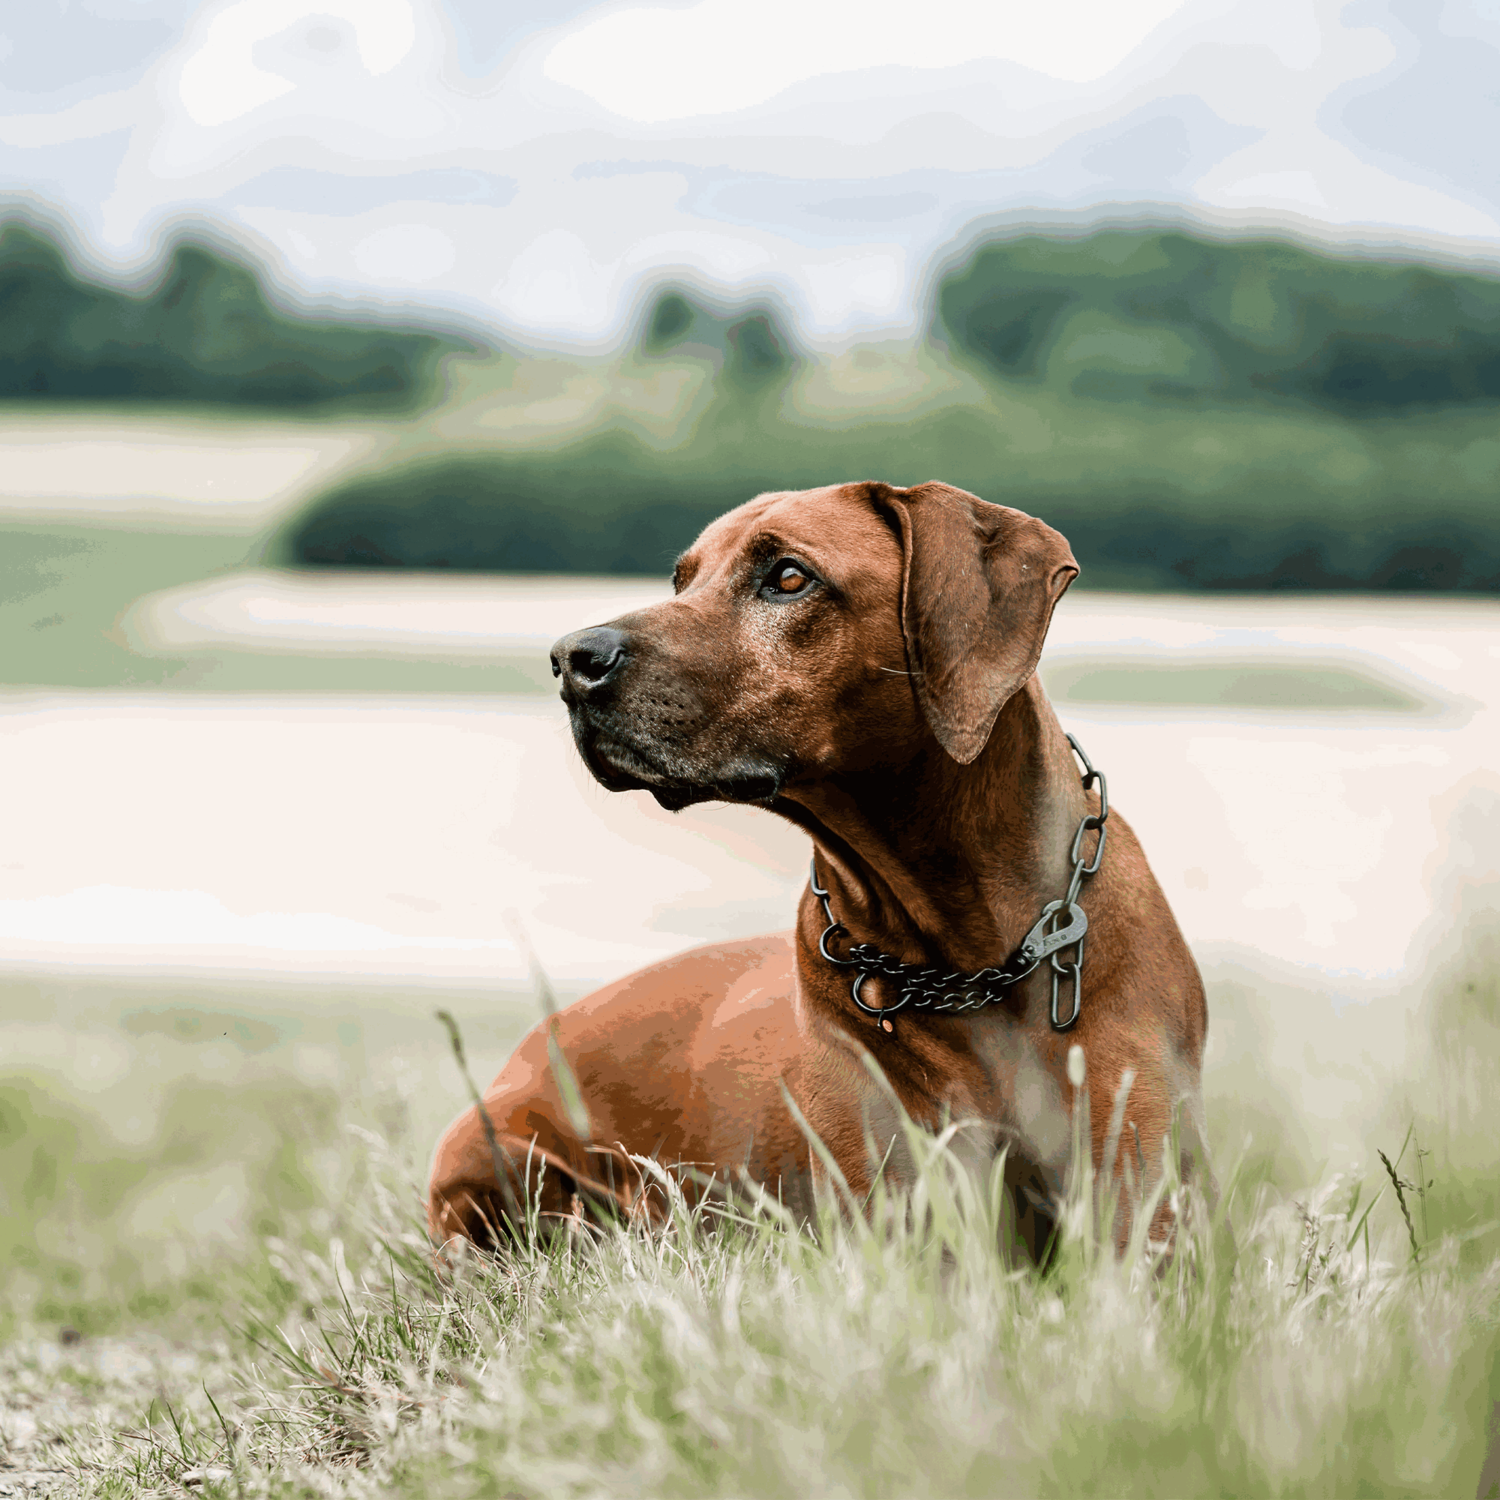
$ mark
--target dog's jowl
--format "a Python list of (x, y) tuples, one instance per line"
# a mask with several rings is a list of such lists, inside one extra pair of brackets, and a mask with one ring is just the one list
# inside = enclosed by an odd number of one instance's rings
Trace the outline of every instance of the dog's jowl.
[[(650, 1212), (632, 1154), (695, 1167), (695, 1180), (759, 1181), (797, 1212), (810, 1212), (817, 1162), (806, 1128), (825, 1144), (852, 1188), (863, 1194), (878, 1166), (868, 1147), (896, 1134), (893, 1100), (867, 1064), (873, 1058), (903, 1108), (919, 1122), (974, 1121), (959, 1138), (982, 1158), (1005, 1148), (1020, 1237), (1036, 1252), (1068, 1160), (1075, 1094), (1067, 1056), (1076, 1044), (1086, 1060), (1095, 1166), (1103, 1169), (1112, 1100), (1127, 1069), (1132, 1075), (1117, 1161), (1154, 1175), (1175, 1110), (1195, 1141), (1206, 1011), (1199, 973), (1131, 829), (1109, 802), (1106, 782), (1061, 728), (1034, 673), (1053, 610), (1078, 570), (1066, 539), (1039, 520), (936, 482), (905, 489), (867, 482), (758, 497), (712, 523), (676, 564), (674, 598), (563, 638), (551, 653), (577, 746), (594, 777), (612, 791), (646, 790), (670, 810), (710, 799), (754, 803), (807, 831), (813, 861), (793, 932), (701, 948), (607, 986), (561, 1012), (551, 1033), (582, 1098), (563, 1099), (544, 1027), (526, 1037), (476, 1109), (465, 1110), (438, 1145), (430, 1186), (430, 1228), (437, 1239), (503, 1237), (530, 1195), (544, 1218), (616, 1209)], [(879, 1168), (898, 1177), (905, 1167), (898, 1149)]]

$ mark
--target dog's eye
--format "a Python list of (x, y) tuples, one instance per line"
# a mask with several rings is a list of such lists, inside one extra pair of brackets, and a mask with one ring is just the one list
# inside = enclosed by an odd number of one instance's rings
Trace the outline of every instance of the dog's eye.
[(779, 597), (795, 596), (805, 591), (813, 581), (812, 576), (799, 564), (786, 558), (775, 563), (767, 574), (763, 591)]

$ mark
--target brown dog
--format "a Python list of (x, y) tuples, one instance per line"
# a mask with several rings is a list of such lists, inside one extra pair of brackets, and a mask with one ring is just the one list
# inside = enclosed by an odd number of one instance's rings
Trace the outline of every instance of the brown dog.
[(1088, 1064), (1095, 1166), (1103, 1161), (1110, 1101), (1126, 1068), (1134, 1071), (1124, 1138), (1135, 1161), (1156, 1165), (1175, 1105), (1196, 1125), (1207, 1007), (1197, 969), (1132, 832), (1086, 785), (1034, 672), (1055, 603), (1079, 571), (1065, 538), (1035, 518), (935, 482), (904, 490), (873, 482), (760, 496), (712, 523), (676, 566), (675, 598), (561, 640), (551, 653), (578, 747), (594, 776), (609, 790), (647, 789), (670, 810), (711, 799), (758, 803), (808, 831), (825, 896), (804, 891), (795, 932), (699, 949), (605, 987), (560, 1013), (550, 1033), (567, 1066), (552, 1065), (547, 1027), (529, 1034), (476, 1109), (461, 1114), (438, 1145), (430, 1186), (430, 1231), (488, 1241), (533, 1192), (543, 1214), (573, 1214), (590, 1199), (631, 1207), (640, 1180), (624, 1152), (734, 1180), (743, 1172), (805, 1214), (818, 1165), (788, 1097), (858, 1194), (872, 1182), (869, 1139), (891, 1140), (892, 1111), (859, 1054), (867, 1048), (916, 1121), (979, 1120), (982, 1151), (1010, 1148), (1007, 1171), (1024, 1240), (1036, 1250), (1067, 1161), (1073, 1090), (1065, 1075), (1069, 1045), (1081, 1044)]

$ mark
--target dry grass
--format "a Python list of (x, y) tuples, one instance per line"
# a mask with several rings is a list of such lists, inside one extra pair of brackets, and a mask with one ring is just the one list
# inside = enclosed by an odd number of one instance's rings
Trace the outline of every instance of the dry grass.
[[(1151, 1191), (1175, 1199), (1183, 1230), (1170, 1259), (1137, 1232), (1119, 1258), (1081, 1152), (1063, 1209), (1063, 1234), (1047, 1273), (1006, 1263), (998, 1171), (976, 1180), (946, 1135), (909, 1137), (920, 1171), (909, 1194), (877, 1193), (866, 1214), (846, 1212), (834, 1183), (817, 1224), (793, 1225), (770, 1203), (691, 1202), (668, 1175), (659, 1184), (672, 1209), (663, 1229), (624, 1225), (531, 1238), (506, 1255), (437, 1262), (421, 1228), (422, 1176), (431, 1129), (377, 1089), (361, 1113), (352, 1090), (331, 1119), (263, 1091), (220, 1090), (224, 1130), (243, 1146), (251, 1118), (278, 1122), (262, 1190), (241, 1240), (204, 1246), (111, 1320), (98, 1292), (84, 1338), (59, 1340), (60, 1289), (10, 1317), (17, 1335), (0, 1350), (0, 1491), (91, 1495), (408, 1496), (1490, 1495), (1500, 1495), (1500, 1178), (1490, 1105), (1500, 1088), (1500, 923), (1482, 900), (1402, 1021), (1404, 1071), (1371, 1075), (1361, 1114), (1343, 1120), (1365, 1143), (1359, 1163), (1300, 1168), (1312, 1122), (1293, 1107), (1225, 1113), (1275, 1072), (1258, 1052), (1221, 1064), (1209, 1103), (1221, 1192), (1212, 1208), (1164, 1174)], [(60, 1187), (32, 1247), (62, 1264), (88, 1219), (63, 1213)], [(105, 1147), (63, 1115), (74, 1177)], [(1261, 1004), (1297, 1017), (1304, 1040), (1314, 1009), (1295, 995)], [(416, 1099), (434, 1091), (404, 1044), (399, 1056)], [(338, 1201), (291, 1200), (314, 1180), (338, 1185)], [(117, 1224), (96, 1224), (95, 1238), (121, 1237), (135, 1218), (127, 1198)], [(1224, 1152), (1225, 1119), (1245, 1131), (1232, 1158)], [(164, 1106), (161, 1143), (186, 1140)]]
[[(439, 1266), (414, 1218), (419, 1189), (400, 1150), (364, 1129), (349, 1135), (363, 1179), (332, 1234), (265, 1241), (260, 1289), (236, 1330), (183, 1347), (152, 1341), (17, 1342), (6, 1354), (8, 1463), (56, 1470), (59, 1491), (92, 1495), (559, 1495), (1474, 1494), (1481, 1476), (1500, 1371), (1500, 1262), (1471, 1254), (1483, 1226), (1423, 1241), (1418, 1203), (1413, 1246), (1378, 1167), (1358, 1182), (1337, 1175), (1290, 1199), (1230, 1168), (1213, 1211), (1167, 1176), (1154, 1189), (1173, 1198), (1186, 1224), (1177, 1253), (1166, 1261), (1139, 1231), (1117, 1259), (1086, 1171), (1074, 1175), (1058, 1253), (1047, 1275), (1009, 1266), (994, 1250), (1003, 1226), (998, 1173), (977, 1182), (950, 1149), (957, 1126), (941, 1137), (910, 1133), (922, 1170), (911, 1194), (878, 1194), (867, 1217), (842, 1214), (833, 1192), (817, 1225), (791, 1225), (774, 1205), (693, 1205), (663, 1176), (672, 1212), (663, 1230), (624, 1225), (533, 1239), (498, 1259), (470, 1253)], [(1440, 1167), (1422, 1169), (1409, 1146), (1390, 1160), (1427, 1194), (1439, 1186)]]

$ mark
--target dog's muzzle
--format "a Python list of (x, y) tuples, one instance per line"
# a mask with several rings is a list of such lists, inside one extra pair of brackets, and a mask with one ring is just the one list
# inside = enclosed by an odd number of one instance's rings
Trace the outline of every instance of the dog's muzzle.
[(583, 629), (559, 640), (550, 652), (552, 671), (561, 681), (560, 695), (568, 708), (575, 743), (594, 777), (609, 790), (648, 789), (663, 806), (675, 811), (692, 803), (714, 800), (766, 803), (781, 795), (784, 768), (771, 758), (739, 746), (727, 759), (713, 754), (706, 761), (679, 729), (661, 733), (657, 698), (632, 666), (645, 670), (647, 683), (662, 665), (646, 663), (626, 632), (609, 625)]

